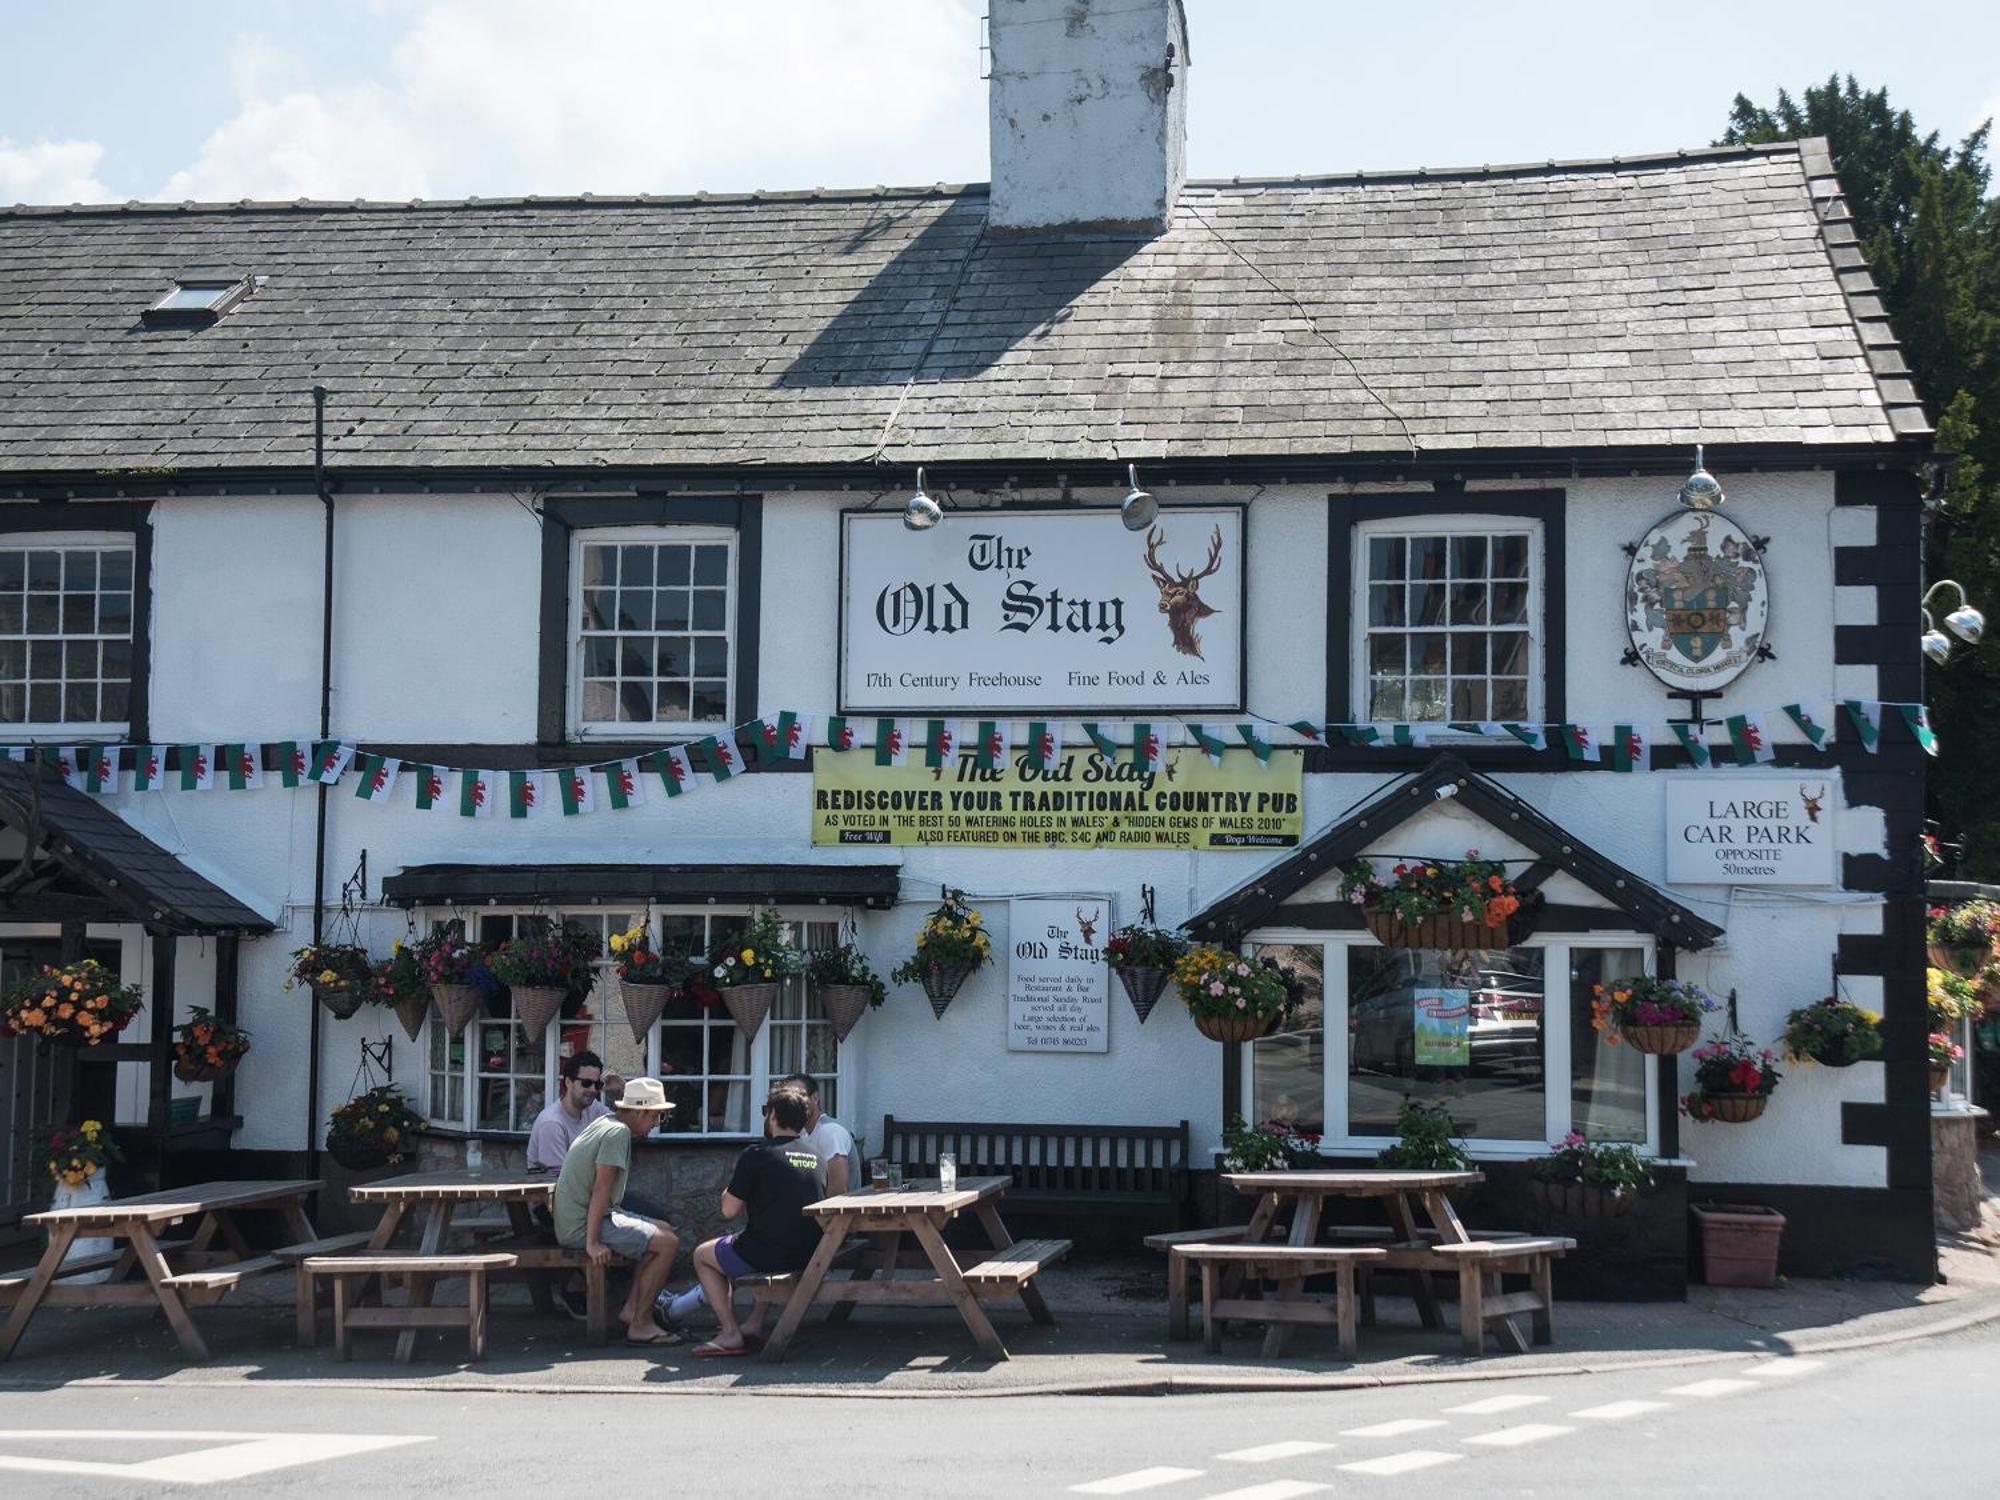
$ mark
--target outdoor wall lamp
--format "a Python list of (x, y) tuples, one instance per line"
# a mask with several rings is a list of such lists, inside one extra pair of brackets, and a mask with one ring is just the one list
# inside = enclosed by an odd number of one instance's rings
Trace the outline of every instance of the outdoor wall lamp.
[(1943, 666), (1948, 662), (1952, 649), (1951, 637), (1936, 627), (1930, 612), (1932, 596), (1942, 589), (1950, 588), (1958, 595), (1959, 606), (1944, 616), (1944, 624), (1951, 634), (1968, 644), (1976, 646), (1982, 641), (1986, 622), (1982, 612), (1969, 604), (1963, 587), (1956, 580), (1944, 579), (1933, 584), (1923, 596), (1921, 613), (1926, 627), (1920, 642), (1923, 654), (1936, 665)]
[(925, 483), (925, 470), (920, 466), (917, 471), (916, 488), (905, 503), (903, 522), (906, 528), (913, 531), (929, 530), (942, 519), (943, 512), (937, 501), (927, 494)]
[(1703, 446), (1697, 445), (1694, 469), (1680, 488), (1678, 496), (1682, 504), (1692, 509), (1704, 511), (1714, 509), (1724, 504), (1726, 497), (1720, 483), (1703, 467)]
[(1121, 520), (1127, 531), (1138, 532), (1147, 529), (1156, 519), (1159, 509), (1158, 501), (1153, 494), (1140, 488), (1136, 476), (1136, 464), (1128, 464), (1128, 492), (1120, 503)]

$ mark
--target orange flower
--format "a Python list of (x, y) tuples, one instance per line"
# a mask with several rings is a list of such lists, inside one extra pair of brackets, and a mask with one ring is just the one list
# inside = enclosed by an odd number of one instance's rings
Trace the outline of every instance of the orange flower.
[(1500, 876), (1496, 874), (1489, 876), (1487, 882), (1490, 889), (1496, 892), (1500, 891), (1503, 886), (1503, 882)]

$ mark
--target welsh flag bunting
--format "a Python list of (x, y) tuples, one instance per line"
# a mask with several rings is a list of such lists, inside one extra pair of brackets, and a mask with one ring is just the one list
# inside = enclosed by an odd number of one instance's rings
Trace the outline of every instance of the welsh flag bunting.
[(652, 759), (663, 788), (670, 799), (697, 788), (692, 759), (686, 748), (677, 746), (655, 752)]
[(1879, 749), (1883, 705), (1880, 701), (1848, 699), (1843, 701), (1843, 706), (1864, 749), (1875, 754)]
[(811, 732), (811, 716), (784, 710), (774, 718), (765, 718), (758, 721), (758, 740), (760, 757), (773, 761), (781, 759), (800, 760), (806, 758)]
[(1302, 720), (1291, 722), (1287, 727), (1313, 744), (1326, 744), (1326, 726)]
[(246, 743), (224, 744), (220, 750), (222, 768), (225, 772), (229, 789), (234, 790), (259, 789), (263, 784), (261, 745)]
[(1091, 742), (1097, 754), (1107, 761), (1116, 763), (1120, 746), (1116, 735), (1108, 731), (1102, 723), (1086, 721), (1082, 725), (1083, 731)]
[(1047, 721), (1033, 721), (1029, 723), (1026, 747), (1027, 764), (1034, 769), (1044, 771), (1054, 770), (1061, 760), (1065, 726), (1061, 722)]
[(1267, 739), (1259, 735), (1255, 726), (1250, 724), (1238, 724), (1237, 730), (1240, 737), (1252, 751), (1260, 766), (1269, 767), (1272, 755), (1272, 746)]
[(713, 781), (719, 784), (742, 772), (744, 767), (732, 736), (719, 735), (702, 738), (692, 746), (690, 757), (698, 769), (709, 775)]
[(596, 806), (594, 789), (595, 767), (574, 766), (566, 768), (558, 773), (558, 786), (561, 811), (566, 816), (574, 816), (595, 811)]
[(1140, 772), (1157, 773), (1165, 768), (1166, 726), (1143, 722), (1134, 724), (1131, 764)]
[(311, 778), (315, 782), (331, 785), (337, 784), (353, 759), (355, 751), (351, 744), (332, 740), (319, 742), (314, 748), (314, 760)]
[(1363, 725), (1344, 724), (1332, 726), (1348, 745), (1358, 747), (1374, 745), (1380, 741), (1381, 731), (1373, 724)]
[(355, 795), (362, 800), (383, 801), (391, 794), (402, 769), (402, 762), (397, 758), (368, 754), (359, 757), (357, 766), (358, 774)]
[(831, 750), (844, 752), (854, 750), (858, 744), (857, 734), (851, 720), (844, 716), (829, 716), (824, 744)]
[(1724, 722), (1730, 735), (1738, 766), (1744, 766), (1775, 761), (1776, 754), (1761, 712), (1746, 712), (1727, 717)]
[(135, 792), (157, 791), (162, 789), (165, 775), (166, 757), (166, 747), (154, 745), (136, 747), (133, 771), (133, 788)]
[(462, 816), (485, 817), (492, 815), (497, 798), (497, 778), (495, 772), (469, 769), (461, 771), (459, 811)]
[(1820, 703), (1792, 703), (1783, 706), (1784, 711), (1813, 748), (1823, 750), (1830, 749), (1833, 736), (1833, 718), (1830, 704)]
[(1705, 729), (1702, 725), (1676, 722), (1669, 725), (1688, 757), (1692, 766), (1698, 769), (1709, 767), (1711, 761), (1711, 753), (1705, 739)]
[[(1425, 747), (1429, 744), (1430, 725), (1422, 723), (1398, 723), (1390, 726), (1386, 742), (1401, 746)], [(1378, 737), (1378, 743), (1385, 742)]]
[(282, 785), (294, 789), (307, 779), (309, 764), (309, 757), (305, 743), (298, 741), (280, 741), (277, 746), (277, 759)]
[(1591, 726), (1576, 724), (1564, 724), (1559, 727), (1559, 739), (1569, 759), (1581, 763), (1601, 763), (1601, 749), (1596, 733)]
[(1930, 756), (1938, 755), (1938, 741), (1929, 721), (1926, 707), (1922, 703), (1910, 704), (1897, 704), (1898, 709), (1919, 745)]
[(445, 787), (443, 779), (443, 768), (426, 764), (413, 764), (408, 768), (415, 784), (415, 807), (422, 811), (436, 811), (441, 809), (445, 802)]
[(55, 765), (58, 775), (69, 785), (78, 790), (84, 790), (87, 778), (85, 759), (88, 747), (60, 747), (55, 752)]
[(640, 772), (637, 760), (629, 759), (612, 763), (602, 767), (606, 784), (607, 800), (613, 810), (623, 810), (643, 804), (644, 798), (640, 780)]
[(181, 762), (178, 786), (182, 791), (196, 791), (212, 789), (213, 784), (215, 747), (211, 744), (180, 745), (179, 752)]
[(879, 718), (875, 721), (874, 752), (874, 764), (879, 767), (898, 766), (906, 763), (908, 751), (908, 729), (903, 721), (891, 718)]
[(1005, 769), (1011, 755), (1011, 721), (976, 721), (974, 744), (976, 765), (981, 769), (992, 770)]
[(88, 751), (86, 788), (90, 793), (99, 795), (117, 792), (121, 764), (122, 746), (101, 746)]
[(957, 730), (948, 719), (931, 719), (926, 722), (924, 749), (924, 765), (933, 769), (947, 766), (955, 760), (958, 746)]
[(1642, 772), (1651, 770), (1648, 732), (1643, 726), (1627, 724), (1613, 725), (1610, 749), (1612, 770), (1619, 772)]
[(1546, 733), (1546, 726), (1538, 724), (1508, 723), (1501, 723), (1502, 730), (1536, 751), (1544, 750), (1547, 744)]
[(536, 770), (516, 770), (507, 773), (508, 798), (508, 811), (510, 818), (521, 819), (540, 816), (544, 813), (546, 794), (544, 773)]
[(1193, 723), (1189, 727), (1196, 744), (1212, 763), (1218, 767), (1222, 764), (1228, 743), (1224, 735), (1225, 726), (1202, 723)]

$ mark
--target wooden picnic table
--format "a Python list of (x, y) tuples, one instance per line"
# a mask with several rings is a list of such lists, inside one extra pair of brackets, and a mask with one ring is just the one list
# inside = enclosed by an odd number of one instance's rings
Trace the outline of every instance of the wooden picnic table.
[[(190, 1359), (206, 1361), (210, 1354), (189, 1314), (189, 1307), (210, 1305), (251, 1276), (287, 1269), (294, 1254), (309, 1253), (332, 1242), (320, 1240), (302, 1201), (324, 1185), (318, 1180), (208, 1182), (97, 1204), (50, 1210), (27, 1216), (25, 1223), (47, 1229), (49, 1244), (30, 1275), (0, 1278), (0, 1303), (14, 1308), (0, 1334), (0, 1361), (9, 1358), (34, 1314), (43, 1307), (159, 1306)], [(253, 1249), (235, 1219), (242, 1212), (277, 1213), (295, 1243), (263, 1255)], [(124, 1249), (63, 1265), (63, 1257), (78, 1237), (124, 1240)], [(192, 1217), (199, 1221), (190, 1240), (163, 1244), (161, 1232)], [(64, 1278), (109, 1267), (107, 1281), (81, 1284)], [(182, 1265), (178, 1272), (169, 1263), (169, 1254)]]
[[(799, 1273), (762, 1357), (781, 1361), (807, 1310), (816, 1303), (830, 1304), (828, 1322), (844, 1322), (856, 1304), (955, 1307), (981, 1352), (1003, 1361), (1009, 1354), (980, 1303), (1017, 1294), (1034, 1322), (1047, 1324), (1055, 1321), (1033, 1279), (1043, 1266), (1067, 1253), (1069, 1241), (1016, 1242), (1000, 1216), (999, 1201), (1012, 1180), (1004, 1176), (960, 1177), (952, 1191), (943, 1191), (936, 1179), (922, 1179), (897, 1190), (852, 1192), (820, 1200), (805, 1209), (822, 1224), (822, 1240), (806, 1269)], [(956, 1256), (942, 1236), (943, 1227), (968, 1210), (978, 1219), (991, 1250)], [(851, 1235), (866, 1237), (868, 1250), (846, 1279), (828, 1279), (836, 1258)], [(930, 1274), (898, 1279), (902, 1241), (906, 1234), (915, 1240)]]

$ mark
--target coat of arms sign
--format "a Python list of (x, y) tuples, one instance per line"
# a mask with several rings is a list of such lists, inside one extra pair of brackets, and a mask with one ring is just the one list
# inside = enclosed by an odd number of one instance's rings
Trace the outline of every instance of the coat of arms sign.
[(1768, 628), (1769, 592), (1764, 562), (1756, 541), (1734, 522), (1716, 513), (1688, 510), (1667, 517), (1650, 529), (1633, 553), (1626, 591), (1627, 624), (1634, 658), (1670, 688), (1707, 693), (1719, 691), (1758, 659)]

